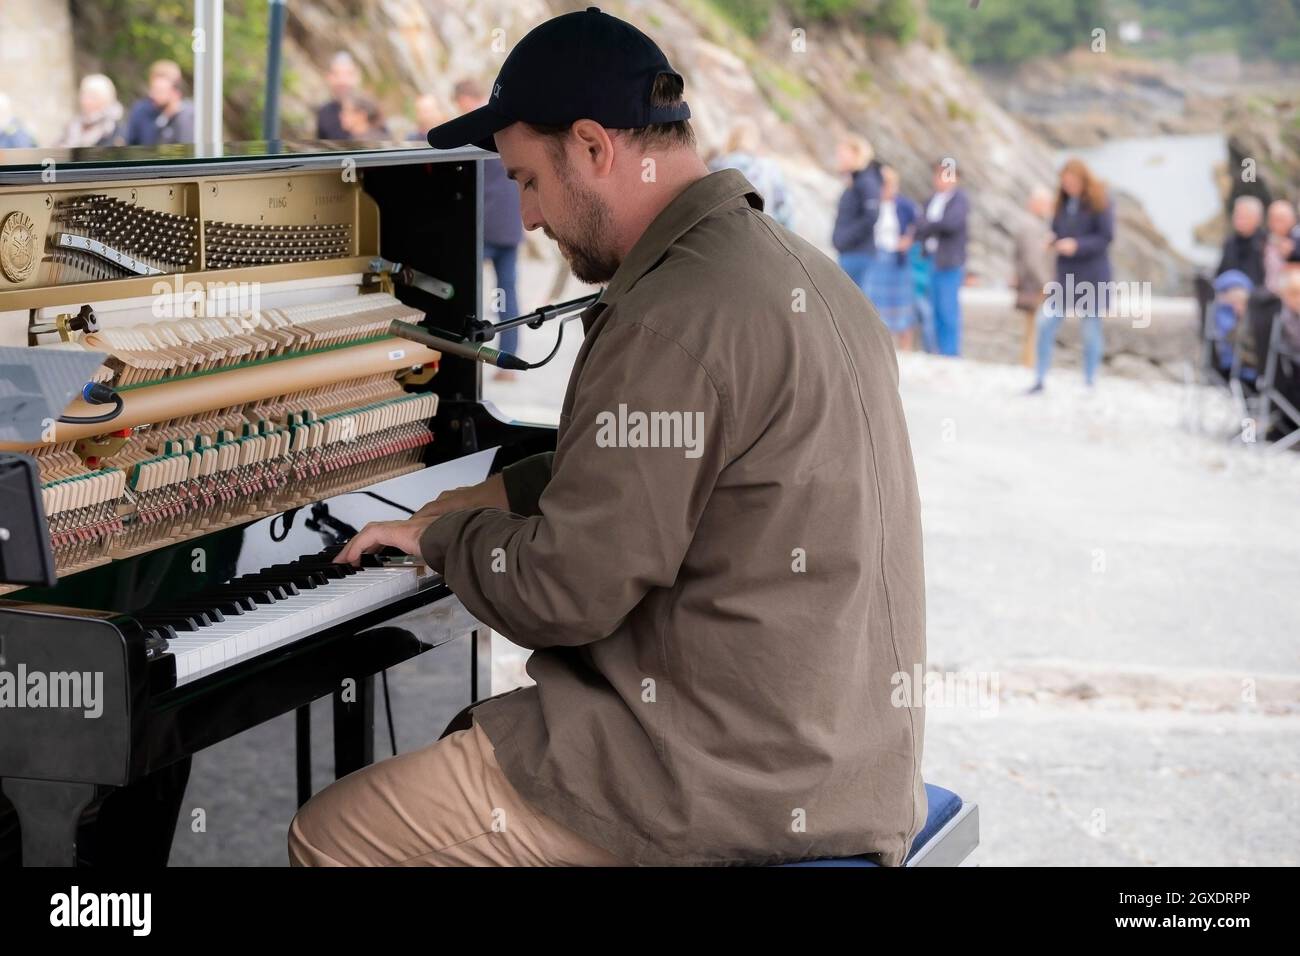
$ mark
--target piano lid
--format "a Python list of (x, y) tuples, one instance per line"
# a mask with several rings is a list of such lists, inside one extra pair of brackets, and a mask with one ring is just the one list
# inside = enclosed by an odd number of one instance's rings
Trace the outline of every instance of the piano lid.
[(178, 144), (151, 146), (13, 149), (0, 149), (0, 185), (29, 185), (48, 181), (51, 168), (55, 169), (58, 182), (91, 182), (105, 179), (107, 171), (128, 171), (132, 179), (178, 176), (200, 171), (211, 174), (216, 166), (221, 173), (336, 168), (342, 159), (351, 158), (358, 167), (488, 159), (495, 155), (473, 147), (436, 151), (421, 140), (373, 142), (311, 140), (269, 140), (198, 145)]

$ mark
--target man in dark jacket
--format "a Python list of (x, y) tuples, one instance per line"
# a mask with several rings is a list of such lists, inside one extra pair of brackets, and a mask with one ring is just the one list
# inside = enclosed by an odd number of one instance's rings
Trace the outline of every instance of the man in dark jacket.
[(1264, 252), (1267, 241), (1267, 232), (1262, 228), (1264, 211), (1262, 202), (1257, 196), (1243, 195), (1237, 197), (1233, 205), (1232, 220), (1233, 232), (1224, 243), (1221, 259), (1215, 275), (1220, 275), (1230, 270), (1237, 270), (1248, 276), (1257, 288), (1265, 284)]
[(178, 64), (169, 60), (160, 60), (152, 64), (149, 71), (148, 95), (138, 100), (133, 105), (127, 120), (126, 144), (152, 146), (162, 144), (193, 143), (194, 139), (194, 107), (192, 101), (185, 98), (182, 72)]
[[(919, 502), (890, 335), (856, 285), (814, 246), (761, 212), (764, 201), (735, 169), (710, 172), (695, 151), (682, 82), (656, 45), (632, 26), (591, 8), (546, 21), (519, 42), (504, 63), (488, 105), (430, 131), (431, 145), (495, 147), (519, 190), (523, 223), (553, 237), (578, 279), (607, 286), (582, 317), (584, 337), (567, 388), (554, 451), (510, 466), (542, 477), (540, 498), (524, 501), (511, 476), (446, 493), (407, 521), (368, 524), (337, 558), (346, 562), (388, 543), (423, 556), (476, 618), (533, 653), (527, 669), (537, 683), (475, 704), (465, 729), (339, 780), (300, 810), (289, 831), (292, 862), (316, 864), (671, 865), (761, 863), (860, 853), (899, 866), (927, 814), (921, 772), (925, 688), (910, 686), (910, 675), (924, 673), (924, 589)], [(627, 416), (654, 415), (654, 438)]]
[[(523, 240), (523, 230), (519, 207), (518, 189), (508, 178), (499, 158), (485, 160), (483, 170), (483, 259), (492, 263), (497, 288), (490, 294), (486, 310), (493, 321), (520, 315), (517, 293), (517, 265), (518, 249)], [(459, 113), (464, 114), (482, 106), (487, 101), (483, 90), (473, 81), (465, 80), (455, 84), (454, 95)], [(515, 328), (503, 331), (493, 346), (505, 352), (517, 353), (519, 330)], [(498, 370), (493, 377), (496, 381), (513, 380), (515, 373), (508, 370)]]
[(864, 137), (849, 135), (837, 145), (837, 165), (839, 172), (849, 178), (849, 183), (839, 199), (832, 237), (840, 265), (864, 292), (875, 251), (874, 229), (879, 212), (882, 183), (881, 164), (875, 160), (872, 145)]
[(960, 356), (962, 327), (959, 293), (964, 277), (966, 256), (969, 201), (964, 190), (960, 188), (956, 161), (945, 157), (933, 165), (933, 192), (927, 202), (915, 234), (925, 253), (933, 262), (931, 290), (938, 354)]

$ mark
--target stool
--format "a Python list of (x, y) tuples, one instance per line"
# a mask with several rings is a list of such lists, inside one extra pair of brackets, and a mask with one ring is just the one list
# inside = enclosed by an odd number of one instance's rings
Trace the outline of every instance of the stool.
[[(915, 838), (904, 865), (908, 867), (929, 866), (958, 866), (978, 847), (978, 805), (964, 803), (960, 797), (951, 791), (929, 784), (925, 784), (928, 807), (927, 821)], [(778, 865), (789, 867), (874, 867), (879, 865), (864, 856), (820, 859)]]

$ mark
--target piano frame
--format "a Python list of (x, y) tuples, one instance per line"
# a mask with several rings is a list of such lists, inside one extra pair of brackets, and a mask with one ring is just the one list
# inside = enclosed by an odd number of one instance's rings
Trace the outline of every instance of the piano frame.
[[(74, 865), (78, 859), (78, 829), (84, 813), (118, 789), (185, 763), (197, 751), (288, 711), (297, 712), (297, 772), (299, 804), (311, 794), (308, 707), (313, 700), (333, 696), (335, 776), (340, 777), (374, 761), (374, 675), (426, 651), (467, 641), (468, 690), (471, 702), (490, 694), (491, 637), (440, 581), (392, 604), (182, 686), (156, 692), (142, 630), (131, 616), (139, 597), (124, 591), (111, 609), (76, 607), (79, 577), (158, 557), (154, 551), (66, 577), (51, 592), (21, 591), (0, 600), (0, 668), (16, 661), (92, 661), (108, 674), (120, 675), (122, 698), (95, 722), (53, 710), (0, 713), (0, 779), (17, 813), (25, 865)], [(474, 148), (441, 152), (405, 144), (362, 149), (352, 143), (226, 144), (223, 155), (195, 156), (190, 148), (5, 151), (0, 169), (0, 218), (8, 212), (6, 198), (14, 189), (27, 193), (47, 182), (52, 153), (58, 188), (176, 180), (210, 184), (228, 177), (290, 176), (330, 169), (351, 169), (377, 211), (378, 255), (451, 283), (451, 295), (442, 299), (417, 287), (397, 285), (392, 292), (405, 304), (423, 311), (428, 328), (472, 340), (482, 328), (482, 161), (490, 155)], [(497, 446), (493, 470), (554, 446), (554, 427), (513, 422), (483, 399), (480, 364), (444, 355), (438, 374), (424, 386), (440, 396), (426, 468)], [(143, 295), (163, 276), (71, 284), (38, 290), (0, 286), (0, 319), (6, 312)], [(370, 255), (360, 254), (344, 259), (184, 273), (184, 281), (265, 281), (369, 271)], [(153, 856), (142, 852), (144, 862), (166, 862), (171, 832)], [(356, 678), (355, 693), (345, 699), (339, 687), (345, 678)], [(217, 533), (242, 535), (241, 525)]]

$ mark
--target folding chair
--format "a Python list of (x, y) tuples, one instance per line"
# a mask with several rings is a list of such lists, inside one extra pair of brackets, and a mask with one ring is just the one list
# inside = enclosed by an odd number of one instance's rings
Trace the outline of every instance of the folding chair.
[[(1259, 413), (1258, 418), (1261, 433), (1266, 441), (1275, 424), (1289, 430), (1270, 446), (1272, 451), (1282, 451), (1300, 443), (1300, 412), (1293, 400), (1300, 391), (1300, 351), (1285, 340), (1280, 313), (1275, 312), (1272, 319), (1264, 371), (1257, 381)], [(1284, 382), (1293, 382), (1291, 396), (1283, 387)]]
[[(970, 865), (968, 859), (979, 844), (979, 817), (977, 804), (966, 802), (954, 792), (928, 783), (925, 786), (928, 809), (926, 823), (914, 839), (904, 863), (904, 867), (950, 867)], [(854, 867), (869, 868), (878, 865), (864, 855), (838, 858), (829, 858), (776, 865), (782, 867)]]

